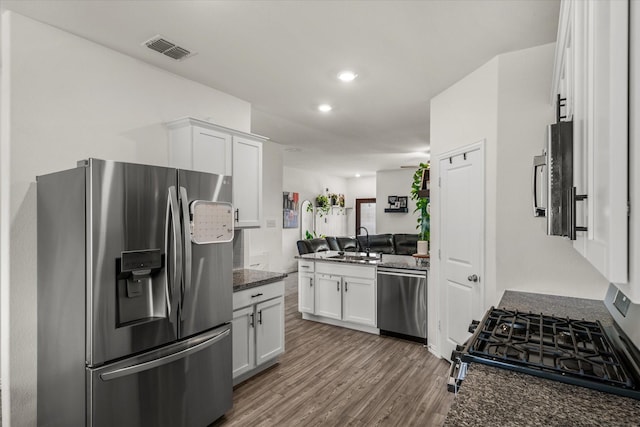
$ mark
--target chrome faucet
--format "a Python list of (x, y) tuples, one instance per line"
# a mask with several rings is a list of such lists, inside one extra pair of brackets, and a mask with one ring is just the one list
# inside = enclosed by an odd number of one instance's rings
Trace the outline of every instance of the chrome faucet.
[(367, 229), (367, 228), (360, 226), (356, 231), (356, 235), (360, 229), (363, 229), (366, 233), (366, 246), (365, 248), (366, 256), (369, 257), (370, 251), (369, 233)]

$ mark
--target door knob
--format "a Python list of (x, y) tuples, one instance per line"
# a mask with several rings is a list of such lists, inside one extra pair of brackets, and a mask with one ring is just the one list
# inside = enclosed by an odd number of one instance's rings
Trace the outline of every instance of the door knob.
[(468, 276), (468, 281), (474, 282), (478, 282), (479, 279), (477, 275), (475, 274)]

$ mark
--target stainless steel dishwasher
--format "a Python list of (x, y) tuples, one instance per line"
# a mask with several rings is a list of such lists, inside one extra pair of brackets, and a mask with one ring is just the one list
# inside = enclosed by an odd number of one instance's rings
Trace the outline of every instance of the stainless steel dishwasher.
[(378, 267), (377, 274), (377, 314), (378, 324), (381, 334), (385, 334), (407, 338), (426, 343), (427, 335), (427, 282), (426, 271), (401, 269), (384, 267)]

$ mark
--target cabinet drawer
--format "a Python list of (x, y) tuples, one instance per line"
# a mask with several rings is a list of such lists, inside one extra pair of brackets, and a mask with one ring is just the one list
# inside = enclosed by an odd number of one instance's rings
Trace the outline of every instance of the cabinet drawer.
[(277, 282), (265, 285), (259, 286), (241, 291), (233, 293), (233, 308), (234, 310), (274, 298), (280, 296), (284, 295), (284, 281)]
[(316, 268), (316, 272), (320, 273), (344, 276), (375, 279), (375, 266), (361, 266), (346, 264), (342, 264), (330, 262), (318, 262)]
[(315, 261), (300, 260), (298, 262), (298, 272), (301, 273), (314, 272)]

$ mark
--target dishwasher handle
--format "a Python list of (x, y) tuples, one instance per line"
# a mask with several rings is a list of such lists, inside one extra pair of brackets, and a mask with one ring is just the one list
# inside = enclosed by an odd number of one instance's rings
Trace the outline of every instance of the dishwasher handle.
[(423, 273), (425, 272), (421, 273), (415, 271), (389, 270), (378, 270), (378, 275), (384, 275), (395, 276), (408, 277), (425, 278), (427, 274)]

